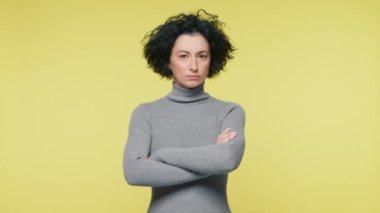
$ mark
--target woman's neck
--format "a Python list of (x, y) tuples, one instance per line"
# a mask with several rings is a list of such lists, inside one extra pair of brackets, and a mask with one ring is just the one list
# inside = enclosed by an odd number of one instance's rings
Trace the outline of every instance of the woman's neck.
[(188, 89), (190, 88), (185, 88), (178, 85), (173, 81), (172, 84), (172, 90), (167, 96), (168, 99), (175, 102), (188, 103), (201, 101), (209, 98), (209, 94), (204, 91), (204, 86), (205, 82), (204, 82), (200, 85), (194, 88)]

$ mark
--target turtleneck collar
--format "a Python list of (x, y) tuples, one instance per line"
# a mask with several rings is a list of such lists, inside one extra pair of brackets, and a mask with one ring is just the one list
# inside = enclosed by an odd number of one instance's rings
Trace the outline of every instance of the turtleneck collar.
[(205, 92), (204, 91), (204, 84), (206, 83), (203, 83), (197, 87), (190, 89), (182, 87), (174, 83), (174, 80), (172, 83), (172, 90), (167, 96), (168, 99), (175, 102), (185, 103), (189, 103), (201, 101), (209, 98), (209, 94)]

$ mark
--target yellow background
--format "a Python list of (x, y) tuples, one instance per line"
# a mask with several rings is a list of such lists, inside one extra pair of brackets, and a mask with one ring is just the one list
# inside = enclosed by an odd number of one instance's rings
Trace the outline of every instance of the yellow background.
[(170, 91), (171, 83), (148, 70), (142, 55), (141, 40), (144, 34), (163, 22), (169, 16), (202, 8), (217, 14), (226, 24), (226, 31), (238, 50), (222, 75), (206, 82), (206, 91), (217, 98), (240, 103), (247, 112), (246, 135), (246, 151), (240, 167), (230, 175), (228, 190), (232, 212), (283, 213), (371, 213), (380, 212), (379, 159), (380, 125), (380, 5), (377, 0), (316, 0), (312, 1), (290, 0), (179, 1), (71, 0), (67, 1), (41, 0), (0, 0), (0, 213), (20, 213), (145, 212), (150, 198), (150, 188), (128, 186), (124, 180), (122, 170), (122, 158), (131, 112), (137, 104), (162, 97)]

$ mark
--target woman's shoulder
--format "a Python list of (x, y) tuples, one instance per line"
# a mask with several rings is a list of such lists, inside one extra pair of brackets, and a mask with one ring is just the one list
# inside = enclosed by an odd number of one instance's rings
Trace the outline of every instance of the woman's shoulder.
[(155, 109), (156, 108), (160, 108), (164, 102), (164, 98), (160, 98), (155, 100), (143, 102), (135, 106), (134, 111), (140, 112), (143, 113), (148, 113), (150, 111)]
[(209, 97), (212, 98), (214, 103), (220, 107), (222, 109), (227, 110), (231, 109), (238, 108), (244, 111), (244, 109), (241, 104), (238, 103), (233, 101), (228, 101), (219, 99), (214, 97)]
[(245, 111), (242, 105), (236, 102), (232, 101), (223, 100), (212, 97), (210, 98), (214, 99), (211, 101), (214, 102), (215, 106), (215, 111), (217, 114), (219, 118), (223, 119), (227, 117), (228, 115), (232, 115), (236, 116), (245, 117)]

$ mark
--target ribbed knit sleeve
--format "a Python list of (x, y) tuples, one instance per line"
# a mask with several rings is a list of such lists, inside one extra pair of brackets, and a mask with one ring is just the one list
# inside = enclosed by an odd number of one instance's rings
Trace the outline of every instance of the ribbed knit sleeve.
[(127, 182), (131, 185), (158, 187), (169, 186), (188, 182), (209, 176), (208, 175), (204, 175), (171, 165), (166, 164), (149, 159), (148, 158), (151, 140), (151, 128), (147, 114), (143, 104), (137, 107), (132, 114), (130, 121), (127, 143), (124, 152), (124, 160), (123, 162), (124, 176)]
[(169, 165), (178, 167), (195, 172), (210, 175), (221, 174), (225, 174), (234, 170), (238, 167), (242, 159), (245, 147), (245, 136), (244, 132), (245, 120), (245, 113), (242, 107), (237, 104), (227, 106), (226, 112), (220, 126), (219, 133), (227, 128), (231, 128), (232, 130), (237, 132), (237, 136), (228, 143), (220, 144), (216, 144), (216, 137), (213, 145), (210, 145), (186, 148), (168, 147), (162, 148), (153, 153), (150, 157), (152, 159)]

